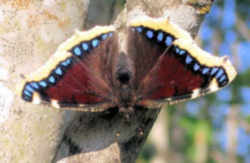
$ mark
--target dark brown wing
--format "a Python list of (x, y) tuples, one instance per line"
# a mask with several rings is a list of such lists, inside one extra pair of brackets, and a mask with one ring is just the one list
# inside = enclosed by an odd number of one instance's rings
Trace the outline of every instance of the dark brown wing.
[(29, 102), (38, 103), (41, 101), (51, 102), (53, 106), (57, 107), (68, 106), (84, 106), (77, 110), (88, 111), (101, 111), (106, 109), (112, 105), (112, 74), (114, 62), (117, 52), (117, 37), (112, 26), (106, 26), (104, 27), (96, 27), (86, 32), (77, 32), (69, 39), (60, 45), (55, 54), (50, 58), (48, 62), (37, 71), (29, 76), (23, 83), (21, 87), (21, 95), (24, 100)]
[(143, 79), (151, 70), (156, 63), (160, 56), (171, 46), (173, 41), (179, 38), (191, 38), (188, 34), (174, 24), (169, 22), (167, 19), (156, 19), (145, 17), (141, 17), (143, 18), (138, 18), (129, 23), (128, 42), (128, 53), (130, 57), (134, 64), (135, 70), (135, 74), (134, 85), (136, 89), (138, 88), (140, 83)]
[(157, 104), (170, 103), (175, 103), (180, 101), (197, 97), (206, 93), (213, 92), (226, 85), (234, 79), (236, 72), (231, 63), (224, 57), (215, 57), (205, 52), (195, 45), (188, 33), (164, 19), (159, 19), (159, 20), (148, 18), (137, 20), (131, 24), (129, 35), (129, 53), (135, 65), (136, 72), (135, 79), (137, 93), (135, 94), (141, 101), (137, 104), (149, 107), (159, 106)]

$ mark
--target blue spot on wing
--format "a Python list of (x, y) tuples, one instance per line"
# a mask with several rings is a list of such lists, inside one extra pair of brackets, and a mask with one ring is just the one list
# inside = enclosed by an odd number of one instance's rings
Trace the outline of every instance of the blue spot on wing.
[(32, 96), (31, 92), (30, 92), (26, 90), (24, 90), (23, 93), (27, 96), (32, 97)]
[(53, 84), (57, 81), (56, 80), (54, 76), (50, 76), (48, 79), (49, 82)]
[(186, 52), (187, 51), (181, 50), (179, 52), (180, 55), (184, 55)]
[(63, 75), (63, 72), (61, 68), (59, 67), (58, 66), (55, 70), (55, 73), (60, 76)]
[(69, 58), (67, 59), (61, 63), (62, 65), (66, 67), (70, 65), (71, 63), (71, 59)]
[[(23, 96), (22, 96), (25, 101), (31, 101), (32, 96), (26, 95), (28, 94), (23, 94)], [(24, 93), (25, 93), (25, 92), (24, 91)]]
[(186, 61), (186, 64), (190, 64), (191, 63), (193, 59), (188, 55), (186, 57), (185, 63)]
[(226, 79), (226, 76), (224, 75), (219, 78), (219, 82), (221, 82)]
[(219, 68), (216, 67), (212, 68), (212, 69), (210, 74), (213, 75), (219, 70), (217, 69)]
[(182, 51), (177, 47), (175, 47), (175, 53), (180, 54), (179, 52)]
[(46, 86), (47, 88), (47, 83), (45, 81), (41, 81), (40, 80), (39, 85), (45, 88)]
[(87, 43), (82, 43), (82, 46), (83, 50), (87, 51), (89, 48)]
[(152, 30), (148, 30), (146, 33), (147, 38), (151, 39), (152, 38), (154, 37), (154, 34)]
[(99, 44), (99, 40), (95, 39), (93, 40), (92, 41), (92, 45), (94, 48), (98, 46)]
[(169, 36), (167, 36), (165, 40), (165, 42), (166, 46), (170, 46), (171, 45), (173, 41), (173, 37)]
[(218, 78), (225, 73), (224, 72), (221, 68), (220, 68), (216, 75), (216, 78)]
[(34, 92), (34, 90), (31, 86), (30, 84), (27, 84), (25, 88), (27, 89), (25, 90), (28, 90), (30, 92)]
[(136, 27), (136, 31), (140, 33), (143, 31), (142, 27)]
[(39, 89), (39, 85), (35, 82), (31, 82), (30, 84), (33, 88), (38, 89)]
[(106, 40), (108, 36), (107, 34), (103, 34), (101, 37), (102, 40)]
[(209, 68), (205, 67), (204, 69), (203, 67), (202, 74), (206, 75), (204, 74), (207, 74), (209, 72)]
[(78, 47), (75, 47), (73, 51), (76, 56), (81, 56), (82, 54), (82, 53), (81, 49), (77, 46)]
[(200, 66), (196, 63), (195, 63), (193, 69), (194, 67), (195, 72), (196, 71), (200, 69)]
[(157, 41), (160, 42), (162, 41), (164, 36), (163, 32), (159, 32), (157, 36)]
[(113, 33), (111, 31), (108, 35), (108, 37), (112, 37), (113, 35)]

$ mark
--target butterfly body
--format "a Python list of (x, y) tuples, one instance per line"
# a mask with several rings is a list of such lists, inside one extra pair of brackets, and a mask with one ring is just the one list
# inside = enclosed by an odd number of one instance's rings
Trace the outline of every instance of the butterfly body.
[[(20, 92), (23, 99), (28, 102), (39, 103), (42, 101), (49, 102), (56, 107), (61, 107), (68, 106), (72, 108), (79, 107), (79, 111), (101, 111), (111, 108), (118, 108), (122, 112), (129, 112), (137, 107), (155, 108), (165, 104), (170, 104), (189, 99), (195, 98), (206, 93), (213, 92), (225, 86), (231, 82), (236, 75), (235, 69), (227, 58), (213, 56), (199, 48), (193, 41), (190, 35), (179, 27), (165, 19), (156, 19), (145, 17), (129, 22), (125, 30), (126, 39), (122, 39), (114, 26), (96, 27), (86, 32), (78, 32), (69, 39), (60, 45), (55, 54), (51, 57), (47, 63), (38, 70), (30, 75), (20, 86)], [(121, 41), (119, 40), (125, 40), (125, 43)]]

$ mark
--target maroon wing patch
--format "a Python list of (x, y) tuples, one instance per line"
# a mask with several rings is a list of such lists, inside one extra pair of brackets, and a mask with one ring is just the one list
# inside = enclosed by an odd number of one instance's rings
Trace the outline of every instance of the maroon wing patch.
[[(136, 21), (132, 23), (130, 30), (130, 34), (133, 37), (137, 37), (136, 41), (130, 43), (138, 46), (137, 48), (140, 53), (135, 53), (131, 50), (131, 54), (135, 61), (136, 66), (141, 67), (141, 71), (144, 72), (144, 68), (146, 67), (146, 73), (138, 72), (145, 75), (138, 78), (139, 85), (136, 92), (137, 98), (141, 100), (139, 104), (149, 107), (159, 103), (173, 103), (197, 97), (204, 94), (215, 91), (225, 86), (235, 78), (236, 72), (229, 60), (225, 57), (216, 57), (200, 49), (193, 41), (184, 30), (167, 25), (167, 27), (165, 22), (150, 19), (143, 21)], [(147, 63), (151, 63), (149, 69)]]
[(186, 32), (174, 24), (167, 21), (158, 21), (157, 19), (147, 18), (146, 19), (142, 18), (143, 19), (137, 19), (131, 22), (128, 34), (128, 42), (127, 40), (128, 48), (128, 52), (129, 56), (134, 63), (135, 71), (134, 88), (138, 88), (141, 81), (150, 71), (156, 63), (159, 58), (164, 52), (168, 48), (172, 45), (173, 41), (181, 37), (184, 38), (191, 39), (190, 35)]
[[(211, 68), (201, 65), (186, 52), (178, 48), (179, 47), (172, 46), (158, 61), (154, 68), (152, 70), (144, 79), (139, 90), (140, 94), (146, 95), (148, 99), (157, 100), (168, 98), (177, 99), (181, 97), (184, 98), (191, 98), (192, 93), (195, 89), (199, 89), (199, 88), (203, 89), (208, 87), (208, 85), (213, 78), (212, 71), (214, 74), (218, 71), (217, 68)], [(222, 84), (227, 84), (228, 80), (227, 76), (225, 76), (225, 79)]]
[[(33, 74), (25, 81), (22, 92), (22, 98), (26, 101), (38, 103), (42, 100), (43, 101), (51, 102), (56, 107), (64, 106), (95, 105), (101, 103), (107, 103), (111, 101), (111, 89), (112, 67), (115, 56), (117, 53), (117, 40), (112, 27), (99, 27), (91, 30), (91, 32), (78, 32), (70, 39), (62, 44), (63, 50), (59, 48), (55, 55), (39, 70)], [(104, 72), (110, 73), (108, 75)]]

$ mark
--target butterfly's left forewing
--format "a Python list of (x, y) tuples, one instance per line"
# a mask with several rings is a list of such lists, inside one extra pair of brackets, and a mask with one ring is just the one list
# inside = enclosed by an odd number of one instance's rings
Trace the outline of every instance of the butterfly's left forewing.
[(128, 45), (128, 54), (134, 64), (135, 76), (133, 84), (136, 89), (139, 87), (140, 83), (151, 70), (154, 66), (159, 58), (164, 52), (165, 50), (171, 46), (173, 41), (179, 38), (184, 38), (191, 39), (191, 36), (180, 28), (166, 19), (154, 19), (146, 16), (142, 16), (133, 20), (129, 22), (128, 37), (127, 43)]
[(54, 107), (71, 106), (81, 106), (78, 110), (87, 111), (101, 111), (106, 109), (111, 106), (112, 88), (112, 68), (117, 52), (117, 39), (113, 26), (106, 26), (102, 27), (96, 27), (86, 32), (81, 32), (77, 31), (73, 36), (59, 46), (56, 52), (48, 61), (48, 62), (35, 72), (28, 76), (19, 88), (22, 98), (26, 101), (36, 103), (40, 103), (41, 101), (50, 102)]

